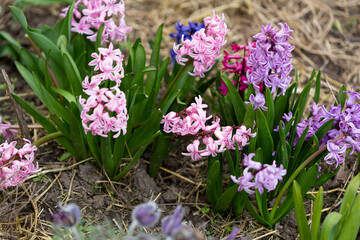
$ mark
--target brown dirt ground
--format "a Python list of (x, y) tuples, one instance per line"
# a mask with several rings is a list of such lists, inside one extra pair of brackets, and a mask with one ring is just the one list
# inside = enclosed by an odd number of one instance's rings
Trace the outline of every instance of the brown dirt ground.
[[(59, 200), (65, 203), (74, 202), (80, 205), (84, 218), (84, 225), (99, 224), (106, 216), (125, 228), (129, 225), (131, 210), (136, 204), (155, 198), (166, 215), (180, 203), (186, 208), (186, 220), (191, 222), (197, 228), (206, 233), (210, 232), (219, 239), (227, 234), (227, 227), (238, 226), (241, 230), (240, 236), (257, 239), (294, 239), (298, 238), (294, 213), (289, 214), (274, 230), (267, 229), (258, 224), (245, 212), (239, 219), (233, 219), (229, 216), (217, 216), (208, 210), (203, 183), (203, 176), (205, 169), (203, 162), (194, 163), (179, 154), (185, 149), (186, 141), (165, 159), (163, 168), (155, 179), (150, 178), (146, 172), (146, 162), (150, 155), (145, 153), (138, 167), (120, 182), (109, 183), (100, 171), (85, 160), (80, 164), (70, 158), (65, 162), (57, 162), (64, 150), (55, 143), (51, 143), (39, 149), (37, 156), (44, 173), (41, 178), (28, 180), (22, 185), (3, 194), (3, 200), (0, 206), (0, 239), (50, 239), (51, 233), (49, 218)], [(292, 0), (234, 0), (212, 1), (198, 0), (177, 2), (165, 0), (127, 0), (126, 5), (126, 23), (134, 28), (129, 37), (132, 41), (137, 37), (142, 37), (146, 46), (146, 39), (153, 38), (158, 26), (164, 22), (164, 39), (161, 53), (166, 56), (173, 43), (169, 35), (174, 29), (173, 25), (180, 18), (184, 24), (189, 20), (198, 21), (211, 14), (212, 8), (218, 13), (224, 12), (229, 29), (228, 44), (224, 49), (228, 48), (231, 43), (245, 43), (247, 39), (259, 31), (261, 24), (272, 22), (286, 21), (295, 32), (293, 42), (296, 46), (294, 64), (298, 69), (301, 82), (305, 83), (313, 68), (323, 70), (322, 85), (323, 89), (322, 102), (327, 103), (334, 101), (332, 91), (336, 91), (344, 84), (349, 88), (353, 87), (359, 91), (360, 73), (360, 3), (356, 1)], [(356, 159), (348, 159), (342, 171), (325, 186), (325, 198), (330, 199), (325, 203), (328, 213), (339, 205), (339, 200), (345, 186), (356, 171)], [(55, 4), (51, 6), (29, 7), (25, 12), (31, 27), (40, 27), (43, 23), (53, 25), (62, 6)], [(0, 59), (0, 69), (4, 68), (11, 78), (17, 78), (15, 85), (15, 92), (25, 94), (28, 101), (33, 101), (39, 110), (44, 110), (19, 75), (14, 67), (8, 59)], [(23, 44), (27, 46), (19, 25), (13, 22), (7, 7), (13, 0), (2, 0), (0, 4), (3, 8), (0, 18), (0, 30), (8, 31)], [(10, 103), (1, 91), (0, 104), (1, 115), (14, 116)], [(44, 134), (43, 130), (32, 129), (34, 140)], [(312, 205), (312, 201), (306, 200), (307, 210)], [(26, 120), (30, 124), (34, 124), (33, 120), (27, 116)], [(308, 194), (317, 194), (315, 189)]]

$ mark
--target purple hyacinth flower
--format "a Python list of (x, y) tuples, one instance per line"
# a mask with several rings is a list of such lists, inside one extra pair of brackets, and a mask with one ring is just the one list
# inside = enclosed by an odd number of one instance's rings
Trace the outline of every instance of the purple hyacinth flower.
[(67, 204), (66, 206), (62, 206), (61, 202), (59, 202), (58, 205), (58, 214), (56, 213), (52, 214), (51, 219), (52, 222), (66, 228), (70, 228), (74, 227), (80, 222), (81, 218), (81, 212), (79, 206), (73, 203)]
[(175, 210), (175, 211), (172, 215), (166, 216), (168, 217), (163, 218), (162, 223), (162, 228), (164, 236), (168, 237), (172, 237), (184, 226), (182, 222), (182, 220), (184, 216), (184, 210), (180, 204)]
[(147, 228), (152, 226), (156, 224), (160, 217), (160, 211), (157, 206), (155, 202), (149, 201), (151, 202), (141, 204), (136, 207), (133, 211), (132, 214), (132, 218), (134, 222), (136, 222), (139, 226)]

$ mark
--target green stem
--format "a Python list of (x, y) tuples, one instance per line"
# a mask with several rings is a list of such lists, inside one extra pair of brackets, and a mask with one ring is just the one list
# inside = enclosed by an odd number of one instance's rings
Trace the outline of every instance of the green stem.
[[(272, 219), (273, 220), (279, 204), (282, 198), (295, 179), (306, 166), (319, 155), (327, 149), (327, 144), (326, 144), (323, 146), (314, 153), (303, 162), (295, 171), (290, 177), (281, 190), (278, 195), (275, 201), (270, 214), (270, 219)], [(332, 140), (331, 142), (335, 142), (339, 140), (344, 137), (344, 134), (341, 134), (341, 135)]]
[(188, 65), (192, 64), (194, 60), (191, 57), (179, 71), (173, 80), (168, 87), (166, 92), (158, 104), (155, 108), (156, 109), (158, 109), (164, 102), (170, 93), (170, 92), (179, 78), (181, 74), (182, 74), (184, 70)]
[(64, 137), (64, 134), (61, 132), (53, 132), (55, 133), (51, 133), (41, 138), (34, 142), (33, 143), (32, 145), (36, 146), (37, 147), (38, 147), (45, 143), (60, 137)]

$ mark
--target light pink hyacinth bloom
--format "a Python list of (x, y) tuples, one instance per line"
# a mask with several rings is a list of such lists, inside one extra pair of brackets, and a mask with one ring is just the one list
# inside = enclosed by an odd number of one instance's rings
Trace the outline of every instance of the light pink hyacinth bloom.
[[(171, 112), (164, 116), (161, 122), (164, 126), (164, 131), (168, 133), (173, 133), (181, 136), (190, 135), (197, 137), (193, 142), (187, 146), (187, 152), (182, 155), (189, 156), (195, 161), (207, 156), (215, 156), (219, 153), (223, 152), (227, 149), (231, 150), (235, 149), (235, 145), (237, 142), (239, 149), (240, 149), (249, 144), (249, 137), (255, 137), (257, 133), (251, 133), (251, 129), (248, 129), (244, 126), (228, 126), (220, 127), (220, 119), (216, 115), (216, 120), (209, 125), (206, 122), (212, 118), (212, 116), (206, 116), (206, 111), (207, 105), (202, 103), (202, 98), (199, 96), (195, 98), (195, 103), (191, 103), (189, 107), (179, 113)], [(200, 145), (200, 138), (206, 147), (199, 149)], [(236, 130), (234, 134), (232, 133)]]
[(173, 50), (176, 54), (176, 60), (179, 64), (184, 65), (188, 60), (187, 56), (191, 57), (195, 61), (193, 62), (194, 68), (193, 72), (189, 72), (190, 75), (195, 76), (205, 77), (204, 73), (210, 70), (215, 63), (215, 61), (221, 57), (220, 50), (221, 47), (226, 44), (225, 36), (229, 30), (228, 31), (227, 26), (224, 22), (224, 15), (222, 15), (222, 20), (213, 10), (213, 17), (206, 17), (204, 21), (206, 28), (201, 29), (193, 34), (191, 40), (187, 39), (187, 40), (182, 39), (179, 45), (174, 44)]
[[(115, 138), (119, 136), (121, 132), (126, 135), (127, 127), (127, 121), (129, 118), (126, 106), (126, 97), (124, 92), (120, 90), (121, 79), (124, 77), (124, 70), (122, 65), (123, 55), (119, 49), (113, 49), (113, 45), (111, 42), (108, 48), (99, 48), (99, 54), (95, 53), (91, 55), (94, 59), (89, 64), (90, 66), (94, 66), (94, 70), (98, 73), (89, 79), (89, 75), (85, 78), (82, 84), (84, 91), (88, 96), (87, 100), (80, 96), (79, 101), (82, 107), (81, 117), (82, 119), (82, 124), (86, 133), (90, 131), (94, 135), (98, 135), (103, 137), (107, 137), (110, 131), (115, 133), (113, 137)], [(110, 88), (101, 87), (103, 82), (107, 86), (107, 81), (111, 81), (116, 84)]]
[(4, 139), (9, 140), (15, 137), (15, 136), (18, 132), (17, 130), (9, 128), (11, 127), (11, 125), (9, 121), (2, 121), (2, 117), (0, 115), (0, 135), (6, 136), (4, 137), (6, 138)]
[(9, 187), (18, 185), (20, 183), (24, 182), (25, 178), (41, 170), (38, 167), (38, 163), (34, 164), (34, 153), (37, 149), (36, 146), (31, 146), (31, 142), (25, 138), (24, 140), (26, 143), (22, 148), (18, 149), (15, 147), (17, 143), (16, 141), (10, 142), (6, 141), (0, 145), (0, 190), (4, 189)]
[[(71, 31), (76, 32), (83, 35), (88, 35), (88, 39), (92, 41), (96, 41), (98, 32), (97, 32), (104, 23), (104, 29), (102, 35), (101, 42), (102, 44), (109, 41), (116, 41), (114, 42), (126, 41), (127, 37), (126, 34), (131, 31), (131, 27), (126, 26), (125, 19), (125, 2), (122, 0), (78, 0), (75, 4), (72, 20), (72, 26)], [(63, 9), (62, 17), (66, 16), (69, 7)], [(79, 5), (83, 5), (85, 7), (80, 13), (80, 8)], [(113, 16), (117, 16), (118, 23), (115, 22)]]

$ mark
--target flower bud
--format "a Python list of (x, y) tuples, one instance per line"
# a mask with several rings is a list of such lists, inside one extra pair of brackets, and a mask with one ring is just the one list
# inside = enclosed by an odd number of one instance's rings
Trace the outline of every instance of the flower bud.
[(141, 204), (139, 205), (133, 210), (132, 215), (133, 221), (137, 223), (139, 226), (144, 227), (150, 227), (156, 224), (159, 219), (161, 213), (157, 206), (155, 202), (149, 201), (151, 202)]
[(54, 213), (51, 217), (51, 221), (64, 227), (69, 228), (76, 226), (80, 221), (81, 219), (81, 212), (79, 206), (73, 203), (67, 204), (66, 206), (62, 206), (60, 202), (58, 204), (58, 212), (59, 214)]
[(174, 237), (177, 232), (183, 227), (182, 220), (184, 216), (184, 210), (183, 210), (181, 205), (180, 205), (176, 207), (175, 213), (166, 217), (162, 220), (162, 228), (164, 236), (169, 237)]

